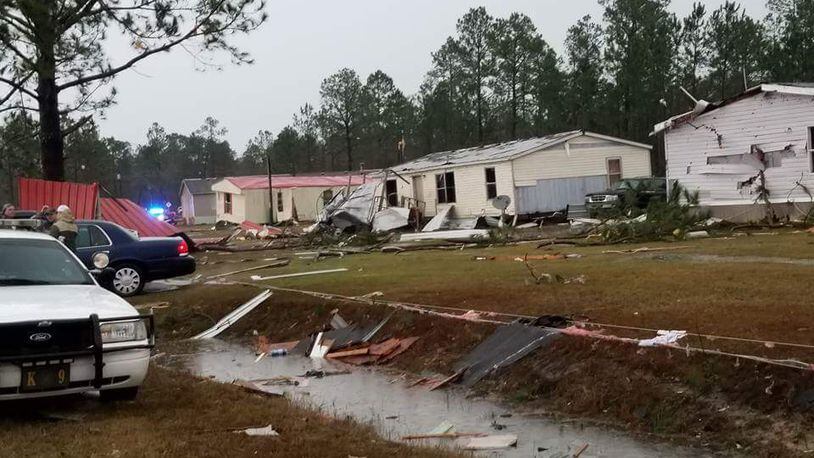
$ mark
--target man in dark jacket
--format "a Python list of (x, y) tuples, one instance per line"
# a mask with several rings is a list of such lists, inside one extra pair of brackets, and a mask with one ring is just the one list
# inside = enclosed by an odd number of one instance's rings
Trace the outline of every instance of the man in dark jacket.
[(70, 209), (67, 205), (60, 205), (57, 209), (56, 220), (49, 230), (50, 234), (59, 240), (68, 247), (71, 251), (76, 252), (76, 240), (78, 233), (78, 227), (75, 223), (75, 219)]

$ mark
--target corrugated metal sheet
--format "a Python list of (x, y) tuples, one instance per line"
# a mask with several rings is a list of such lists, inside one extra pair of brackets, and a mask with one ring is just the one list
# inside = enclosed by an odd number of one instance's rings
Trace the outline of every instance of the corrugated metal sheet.
[(537, 180), (537, 186), (518, 186), (516, 189), (518, 214), (527, 214), (554, 211), (563, 209), (568, 205), (584, 205), (585, 194), (593, 192), (599, 192), (607, 188), (607, 179), (606, 175), (596, 176)]
[(393, 168), (393, 170), (401, 173), (416, 172), (440, 168), (471, 164), (508, 160), (529, 152), (553, 146), (570, 138), (581, 135), (583, 131), (570, 131), (537, 138), (528, 139), (450, 151), (432, 153)]
[(171, 236), (180, 233), (175, 227), (167, 223), (161, 221), (149, 215), (145, 209), (128, 199), (120, 198), (100, 198), (101, 218), (107, 221), (113, 222), (129, 229), (136, 230), (141, 238), (146, 236), (151, 237)]
[[(320, 175), (318, 176), (272, 176), (272, 188), (277, 189), (311, 187), (335, 187), (348, 185), (349, 179), (349, 175)], [(257, 175), (255, 176), (228, 177), (224, 178), (241, 189), (268, 189), (268, 175)], [(350, 175), (350, 182), (351, 186), (357, 186), (363, 184), (366, 178), (361, 175)]]
[(98, 187), (97, 183), (89, 184), (84, 184), (65, 182), (61, 182), (19, 177), (18, 181), (19, 197), (19, 209), (39, 211), (44, 204), (54, 208), (64, 204), (69, 206), (77, 219), (95, 219), (97, 215)]

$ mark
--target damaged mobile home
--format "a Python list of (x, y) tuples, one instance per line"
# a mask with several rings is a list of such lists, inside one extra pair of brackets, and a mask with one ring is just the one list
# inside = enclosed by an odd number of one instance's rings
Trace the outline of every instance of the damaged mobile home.
[(735, 97), (715, 103), (698, 102), (695, 110), (674, 117), (655, 126), (654, 135), (663, 133), (668, 185), (678, 182), (688, 190), (699, 192), (699, 204), (714, 216), (733, 221), (756, 221), (767, 217), (796, 219), (804, 216), (809, 212), (814, 200), (810, 192), (814, 186), (812, 152), (814, 148), (814, 83), (795, 83), (791, 84), (764, 84), (754, 87)]
[(424, 216), (432, 217), (453, 207), (457, 217), (488, 216), (499, 216), (502, 209), (492, 203), (495, 198), (502, 195), (509, 197), (509, 203), (505, 210), (506, 214), (529, 215), (559, 211), (569, 206), (583, 206), (586, 193), (602, 191), (623, 178), (651, 176), (650, 146), (622, 139), (580, 130), (554, 134), (542, 137), (430, 154), (392, 168), (407, 180), (388, 179), (388, 187), (396, 191), (393, 201), (408, 199), (423, 203)]
[[(227, 177), (212, 185), (212, 189), (215, 193), (216, 213), (218, 221), (225, 221), (239, 224), (246, 220), (256, 223), (266, 223), (290, 220), (307, 221), (315, 221), (326, 203), (330, 202), (335, 195), (348, 189), (354, 189), (366, 182), (366, 176), (360, 175), (337, 174), (308, 176), (272, 175), (271, 181), (267, 175)], [(273, 208), (270, 201), (273, 197)]]

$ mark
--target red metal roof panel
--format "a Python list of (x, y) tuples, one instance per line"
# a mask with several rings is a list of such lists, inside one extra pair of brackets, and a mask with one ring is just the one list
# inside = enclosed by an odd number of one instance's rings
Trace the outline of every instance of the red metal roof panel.
[(19, 197), (19, 209), (39, 211), (43, 205), (55, 208), (62, 204), (69, 206), (77, 219), (95, 219), (97, 214), (98, 194), (98, 187), (97, 183), (85, 184), (66, 182), (60, 182), (19, 177), (18, 181)]
[(101, 218), (107, 221), (113, 222), (126, 228), (134, 230), (138, 232), (139, 236), (145, 237), (161, 237), (172, 236), (180, 232), (173, 226), (157, 219), (148, 214), (146, 210), (129, 199), (121, 198), (100, 198)]

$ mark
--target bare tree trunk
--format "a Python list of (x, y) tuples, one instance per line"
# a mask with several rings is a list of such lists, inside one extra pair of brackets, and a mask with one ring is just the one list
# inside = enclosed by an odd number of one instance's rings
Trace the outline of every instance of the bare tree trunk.
[(58, 98), (58, 91), (55, 78), (55, 64), (53, 55), (41, 55), (39, 61), (40, 67), (38, 77), (38, 86), (37, 90), (38, 96), (40, 143), (41, 143), (41, 163), (44, 178), (48, 180), (64, 181), (64, 141), (60, 121)]
[(353, 163), (352, 140), (350, 127), (347, 123), (345, 126), (346, 154), (347, 154), (347, 171), (353, 171)]

